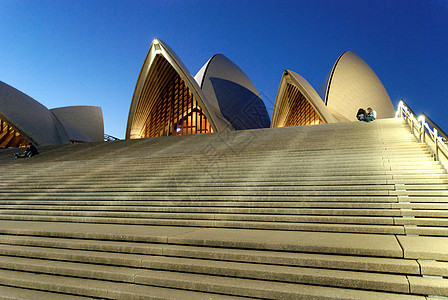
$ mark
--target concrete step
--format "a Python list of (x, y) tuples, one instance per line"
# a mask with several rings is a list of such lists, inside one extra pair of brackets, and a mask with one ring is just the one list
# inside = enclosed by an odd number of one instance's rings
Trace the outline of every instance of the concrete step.
[[(287, 192), (291, 191), (295, 192), (314, 191), (345, 191), (368, 192), (395, 190), (397, 186), (392, 184), (348, 185), (306, 185), (302, 183), (301, 185), (293, 185), (293, 184), (281, 186), (282, 185), (258, 186), (231, 186), (231, 183), (220, 187), (217, 183), (215, 186), (203, 186), (177, 185), (173, 183), (173, 185), (142, 187), (144, 186), (132, 187), (124, 185), (118, 187), (114, 186), (108, 187), (107, 192), (122, 193), (133, 193), (145, 191), (145, 192), (166, 193), (167, 187), (173, 192), (190, 193), (194, 191), (209, 192), (221, 192), (226, 193), (230, 191), (239, 193), (258, 192)], [(23, 193), (31, 193), (35, 194), (51, 192), (56, 192), (64, 194), (77, 193), (93, 193), (91, 194), (105, 193), (104, 186), (87, 186), (80, 191), (78, 186), (77, 188), (64, 186), (60, 187), (50, 186), (46, 187), (40, 186), (25, 187), (21, 190), (11, 187), (2, 189), (2, 194)], [(404, 188), (408, 191), (427, 191), (436, 192), (441, 191), (446, 192), (448, 189), (448, 185), (425, 185), (406, 185)]]
[(265, 219), (271, 221), (296, 221), (304, 218), (304, 216), (351, 216), (360, 217), (360, 224), (362, 217), (383, 216), (422, 216), (427, 213), (433, 213), (437, 216), (441, 217), (445, 215), (448, 211), (434, 210), (410, 210), (388, 209), (348, 209), (340, 208), (336, 209), (318, 208), (251, 208), (193, 207), (154, 207), (150, 209), (147, 208), (147, 212), (100, 211), (74, 211), (66, 210), (62, 207), (56, 210), (4, 210), (0, 211), (2, 215), (8, 214), (27, 215), (25, 214), (38, 215), (81, 216), (115, 217), (122, 218), (132, 218), (153, 219), (157, 218), (180, 219), (224, 219), (241, 218), (247, 220), (254, 220)]
[(443, 218), (447, 218), (448, 216), (448, 210), (417, 210), (413, 209), (411, 210), (402, 210), (403, 217), (404, 216), (423, 217), (430, 217)]
[[(147, 273), (136, 276), (135, 280), (136, 284), (131, 284), (79, 278), (41, 274), (37, 275), (33, 273), (4, 270), (0, 270), (0, 282), (5, 282), (11, 285), (22, 287), (36, 286), (46, 290), (63, 290), (75, 294), (91, 297), (121, 299), (133, 297), (139, 297), (145, 299), (239, 299), (235, 297), (242, 294), (246, 297), (251, 297), (273, 299), (295, 299), (318, 298), (357, 299), (424, 299), (426, 297), (378, 292), (297, 284), (229, 278), (221, 278), (218, 282), (215, 277), (196, 275), (190, 274), (187, 281), (179, 274), (171, 274), (165, 278), (157, 277), (161, 272), (154, 272), (153, 278)], [(164, 288), (148, 285), (149, 282), (156, 286), (162, 284), (176, 287), (180, 289)], [(204, 290), (206, 293), (185, 290), (193, 285), (195, 289)], [(216, 291), (232, 295), (231, 297), (216, 293)]]
[[(134, 159), (127, 158), (107, 161), (99, 159), (95, 160), (99, 163), (109, 166), (113, 170), (120, 170), (120, 166), (126, 164), (138, 170), (143, 169), (142, 165), (151, 165), (152, 168), (161, 169), (164, 167), (173, 168), (177, 165), (189, 165), (193, 162), (199, 162), (212, 163), (218, 165), (227, 165), (230, 167), (237, 167), (239, 161), (242, 166), (254, 168), (261, 167), (270, 167), (274, 168), (278, 165), (286, 164), (290, 163), (296, 165), (302, 162), (307, 162), (317, 164), (323, 164), (331, 161), (336, 164), (347, 165), (361, 162), (364, 164), (370, 165), (381, 164), (400, 165), (404, 166), (413, 162), (420, 164), (434, 165), (438, 163), (430, 159), (433, 155), (428, 151), (413, 149), (406, 150), (400, 149), (395, 152), (390, 150), (370, 151), (364, 151), (361, 149), (345, 149), (338, 151), (312, 151), (294, 152), (288, 151), (271, 153), (267, 153), (257, 156), (251, 155), (223, 157), (205, 157), (201, 155), (194, 156), (164, 157), (163, 164), (160, 159), (152, 158), (139, 158), (138, 162)], [(90, 160), (81, 161), (76, 166), (75, 161), (59, 162), (44, 162), (50, 168), (55, 168), (63, 166), (68, 167), (69, 170), (79, 170), (79, 165), (88, 164)], [(26, 164), (31, 170), (38, 169), (41, 162), (27, 160)], [(24, 162), (20, 163), (18, 162), (17, 166), (24, 166)], [(365, 157), (370, 157), (364, 162)], [(198, 167), (193, 165), (194, 168)]]
[[(374, 170), (354, 168), (350, 169), (325, 169), (303, 170), (295, 169), (286, 173), (287, 169), (283, 172), (257, 171), (250, 171), (244, 170), (228, 172), (217, 169), (209, 169), (205, 168), (199, 173), (192, 173), (187, 176), (174, 173), (160, 173), (162, 174), (152, 173), (151, 175), (139, 176), (136, 174), (128, 175), (115, 173), (110, 175), (97, 173), (93, 173), (88, 176), (85, 174), (78, 176), (69, 173), (59, 176), (52, 174), (40, 174), (46, 178), (38, 181), (39, 176), (29, 179), (30, 184), (37, 183), (49, 184), (53, 182), (57, 184), (70, 183), (70, 181), (81, 182), (90, 182), (95, 185), (98, 182), (111, 180), (109, 182), (120, 181), (120, 178), (129, 177), (126, 181), (132, 181), (143, 182), (149, 180), (182, 179), (190, 181), (204, 179), (219, 179), (222, 181), (244, 177), (268, 177), (263, 180), (268, 181), (272, 178), (282, 178), (289, 177), (293, 178), (314, 177), (324, 181), (328, 181), (342, 177), (347, 177), (344, 179), (358, 179), (365, 177), (372, 179), (392, 179), (388, 175), (393, 176), (393, 178), (414, 179), (433, 177), (438, 178), (447, 178), (444, 169), (414, 170), (406, 170), (396, 171), (384, 169), (382, 170)], [(20, 186), (20, 177), (14, 179), (9, 177), (3, 184), (8, 186), (12, 185), (16, 186)]]
[[(122, 218), (90, 217), (44, 216), (28, 215), (0, 215), (0, 220), (27, 221), (64, 222), (102, 224), (142, 225), (155, 226), (172, 226), (198, 228), (222, 228), (245, 229), (268, 230), (302, 231), (317, 232), (359, 233), (376, 234), (406, 234), (406, 229), (402, 226), (387, 225), (351, 224), (338, 224), (312, 223), (257, 221), (239, 221), (225, 220), (177, 219), (162, 219)], [(435, 233), (431, 232), (423, 235), (435, 235), (446, 236), (440, 230)]]
[(0, 252), (4, 255), (11, 255), (48, 259), (73, 261), (92, 262), (102, 264), (125, 265), (139, 267), (143, 258), (153, 255), (167, 257), (180, 257), (234, 262), (263, 263), (271, 265), (285, 265), (303, 267), (334, 269), (342, 270), (363, 271), (378, 273), (399, 273), (415, 275), (419, 275), (422, 263), (412, 260), (393, 258), (384, 258), (330, 255), (316, 254), (310, 253), (269, 251), (242, 249), (204, 247), (180, 245), (139, 243), (113, 241), (101, 241), (97, 240), (53, 238), (44, 237), (0, 235)]
[(206, 300), (213, 299), (240, 299), (233, 297), (210, 293), (203, 293), (185, 290), (180, 290), (137, 284), (132, 284), (99, 280), (69, 277), (55, 275), (39, 274), (28, 272), (21, 272), (9, 270), (0, 270), (0, 283), (4, 285), (30, 290), (38, 289), (53, 292), (61, 292), (73, 295), (103, 299), (189, 299), (193, 300), (198, 299), (202, 299)]
[(14, 201), (1, 201), (5, 205), (0, 205), (0, 209), (16, 209), (45, 210), (55, 210), (60, 209), (62, 205), (66, 210), (77, 211), (81, 210), (100, 211), (118, 211), (141, 212), (150, 211), (152, 207), (229, 207), (246, 208), (244, 207), (271, 208), (357, 208), (375, 209), (392, 208), (399, 209), (403, 208), (430, 209), (445, 209), (447, 204), (403, 203), (347, 202), (329, 202), (293, 201), (289, 202), (279, 201), (269, 201), (265, 202), (259, 201), (248, 202), (238, 201), (177, 201), (170, 202), (166, 201), (68, 201), (37, 201), (31, 200), (25, 201), (18, 200)]
[[(214, 191), (213, 189), (206, 191), (201, 190), (181, 191), (152, 191), (147, 189), (143, 191), (104, 191), (98, 192), (86, 191), (72, 192), (58, 191), (57, 194), (50, 192), (29, 192), (25, 190), (21, 193), (11, 193), (6, 196), (9, 198), (16, 196), (37, 198), (46, 197), (50, 194), (61, 198), (70, 197), (89, 197), (93, 198), (111, 195), (125, 196), (170, 197), (189, 198), (196, 197), (200, 198), (207, 197), (241, 197), (248, 196), (255, 197), (259, 196), (266, 197), (273, 197), (280, 198), (286, 196), (346, 196), (348, 197), (368, 194), (372, 196), (393, 196), (397, 194), (395, 190), (365, 190), (361, 189), (357, 190), (303, 190), (299, 191), (295, 190), (254, 190), (250, 191), (244, 190), (218, 190)], [(448, 191), (424, 191), (423, 195), (434, 196), (448, 196)], [(420, 191), (405, 191), (410, 195), (422, 195)]]
[(432, 227), (416, 226), (408, 225), (410, 226), (405, 226), (405, 233), (408, 235), (426, 236), (441, 237), (448, 237), (448, 229), (445, 227)]
[[(195, 153), (188, 156), (173, 155), (163, 157), (163, 163), (155, 157), (139, 157), (138, 161), (151, 165), (155, 168), (159, 168), (166, 164), (169, 167), (178, 164), (189, 164), (195, 161), (213, 162), (217, 164), (222, 164), (227, 163), (231, 166), (235, 165), (235, 162), (241, 161), (243, 165), (250, 165), (254, 167), (258, 166), (257, 162), (263, 166), (278, 161), (280, 164), (288, 162), (297, 163), (301, 161), (307, 161), (324, 162), (328, 161), (332, 158), (339, 163), (352, 163), (358, 161), (362, 161), (362, 158), (369, 157), (370, 159), (362, 163), (385, 162), (396, 163), (408, 160), (423, 163), (423, 158), (429, 159), (433, 156), (428, 150), (424, 150), (417, 148), (407, 148), (400, 145), (395, 149), (366, 150), (358, 148), (343, 148), (339, 149), (322, 151), (314, 149), (310, 149), (299, 151), (287, 151), (263, 152), (263, 154), (256, 154), (244, 153), (244, 155), (238, 155), (228, 156), (224, 155), (214, 156), (206, 156)], [(37, 169), (40, 163), (48, 164), (48, 168), (66, 166), (76, 169), (75, 160), (59, 161), (55, 160), (47, 161), (39, 160), (40, 155), (33, 160), (16, 161), (18, 166), (26, 165), (33, 169)], [(117, 169), (122, 164), (127, 164), (141, 170), (141, 166), (136, 162), (135, 158), (121, 156), (117, 159), (103, 159), (100, 157), (96, 157), (95, 161), (104, 165), (108, 165), (113, 169)], [(79, 164), (88, 164), (89, 160), (78, 160)]]
[(448, 277), (448, 262), (435, 261), (431, 260), (418, 260), (418, 264), (420, 265), (421, 269), (421, 273), (422, 275), (431, 276)]
[(435, 184), (427, 184), (421, 183), (423, 184), (407, 184), (405, 188), (407, 189), (405, 190), (444, 190), (444, 191), (448, 190), (448, 185), (444, 184), (439, 184), (433, 183)]
[[(218, 182), (211, 181), (212, 178), (203, 179), (196, 177), (179, 176), (142, 178), (138, 180), (130, 178), (112, 179), (111, 180), (96, 178), (94, 182), (91, 180), (78, 180), (74, 181), (60, 180), (55, 180), (27, 182), (26, 189), (52, 189), (56, 188), (61, 190), (74, 188), (83, 189), (96, 187), (101, 188), (114, 188), (139, 186), (144, 183), (151, 184), (151, 188), (176, 186), (215, 187), (263, 187), (313, 186), (326, 186), (365, 185), (400, 184), (413, 185), (417, 187), (420, 185), (444, 185), (448, 184), (448, 177), (436, 178), (430, 175), (423, 175), (414, 179), (392, 179), (393, 175), (387, 175), (385, 176), (376, 176), (373, 178), (369, 176), (332, 176), (330, 180), (315, 176), (303, 177), (294, 176), (290, 177), (279, 176), (275, 178), (270, 177), (262, 178), (247, 178), (243, 181), (237, 177), (222, 179)], [(19, 184), (16, 179), (12, 182), (1, 181), (0, 184), (5, 191), (9, 189), (17, 190), (17, 188), (24, 188), (23, 184)], [(189, 178), (193, 179), (190, 181), (186, 180)]]
[(433, 190), (426, 189), (422, 190), (407, 190), (406, 193), (410, 196), (426, 196), (432, 197), (430, 196), (441, 197), (447, 197), (448, 195), (448, 190)]
[[(362, 153), (354, 155), (346, 151), (339, 153), (315, 153), (304, 156), (300, 154), (289, 153), (284, 155), (274, 154), (252, 158), (245, 156), (222, 158), (202, 157), (204, 156), (192, 157), (180, 157), (174, 160), (173, 159), (163, 158), (164, 164), (160, 159), (138, 159), (139, 165), (136, 160), (117, 160), (108, 162), (98, 161), (97, 162), (109, 167), (104, 170), (121, 171), (120, 165), (128, 165), (138, 171), (145, 169), (141, 166), (149, 165), (156, 170), (161, 170), (164, 168), (172, 169), (179, 165), (190, 165), (194, 170), (201, 165), (191, 165), (191, 163), (197, 163), (212, 164), (218, 166), (226, 166), (230, 168), (240, 167), (247, 167), (255, 169), (260, 168), (275, 168), (280, 165), (298, 165), (305, 163), (320, 165), (331, 162), (336, 165), (346, 166), (359, 164), (360, 162), (368, 166), (382, 165), (397, 166), (407, 166), (413, 163), (420, 165), (427, 165), (429, 166), (441, 164), (433, 161), (431, 153), (417, 153), (409, 152), (409, 154), (397, 153), (398, 154), (382, 153)], [(86, 161), (79, 161), (77, 165), (75, 161), (60, 163), (45, 163), (48, 168), (57, 170), (64, 166), (70, 171), (80, 171), (80, 166), (87, 165), (92, 161), (88, 160)], [(30, 163), (26, 159), (25, 162), (17, 163), (17, 167), (27, 166), (32, 170), (39, 170), (40, 162)], [(368, 160), (364, 161), (362, 160), (369, 156)], [(322, 154), (322, 158), (317, 156)]]
[(432, 295), (436, 295), (444, 297), (448, 297), (448, 279), (444, 278), (438, 278), (420, 277), (408, 276), (409, 283), (411, 291), (416, 294)]
[(412, 196), (414, 197), (409, 197), (405, 200), (408, 202), (413, 203), (447, 203), (448, 201), (448, 197), (436, 197), (418, 196)]
[(0, 285), (0, 297), (3, 299), (39, 300), (57, 299), (64, 300), (74, 300), (91, 299), (86, 297), (57, 293), (41, 291), (30, 289), (26, 289), (8, 286)]
[[(94, 196), (86, 194), (83, 197), (83, 194), (70, 196), (59, 196), (56, 194), (48, 193), (39, 197), (35, 195), (31, 196), (15, 195), (6, 195), (5, 199), (9, 200), (40, 201), (35, 203), (44, 203), (41, 201), (48, 201), (52, 199), (56, 201), (75, 201), (79, 200), (92, 201), (92, 203), (99, 203), (104, 204), (104, 201), (120, 201), (118, 200), (127, 201), (131, 200), (142, 201), (222, 201), (226, 202), (231, 201), (241, 201), (245, 202), (250, 201), (258, 201), (262, 202), (271, 201), (278, 201), (282, 202), (287, 201), (325, 202), (337, 202), (341, 201), (346, 202), (378, 202), (389, 203), (398, 202), (397, 197), (395, 196), (360, 196), (356, 194), (351, 196), (343, 195), (329, 195), (324, 193), (319, 196), (313, 195), (306, 196), (298, 194), (299, 195), (288, 195), (279, 197), (273, 196), (245, 196), (241, 195), (223, 196), (218, 195), (208, 196), (207, 195), (201, 196), (185, 195), (181, 198), (176, 195), (160, 195), (156, 196), (152, 195), (145, 196), (139, 195), (127, 195), (129, 194), (118, 195), (114, 194), (98, 196)], [(3, 199), (2, 203), (7, 203)]]
[[(409, 284), (405, 275), (380, 274), (322, 269), (316, 269), (235, 262), (211, 261), (187, 258), (147, 257), (141, 260), (141, 267), (129, 267), (94, 264), (93, 262), (85, 263), (50, 260), (46, 259), (26, 258), (14, 256), (4, 256), (0, 262), (0, 268), (11, 270), (95, 279), (132, 283), (136, 282), (151, 285), (201, 291), (210, 291), (196, 285), (207, 280), (209, 288), (211, 282), (227, 281), (226, 278), (232, 278), (235, 285), (239, 282), (244, 285), (249, 280), (264, 280), (268, 286), (271, 281), (277, 282), (309, 284), (319, 286), (328, 286), (403, 293), (409, 293)], [(244, 294), (236, 290), (231, 291), (223, 290), (224, 285), (215, 286), (214, 293), (227, 293), (242, 296), (257, 296), (252, 294)], [(187, 281), (193, 281), (189, 285)], [(254, 286), (259, 284), (255, 281)]]
[(448, 218), (428, 218), (420, 217), (418, 218), (396, 218), (395, 220), (395, 224), (400, 225), (412, 225), (423, 226), (444, 227), (448, 227)]
[(168, 226), (153, 226), (79, 223), (74, 227), (72, 223), (58, 222), (6, 221), (0, 219), (0, 234), (13, 234), (70, 238), (110, 240), (121, 241), (159, 243), (166, 243), (182, 245), (217, 247), (240, 248), (259, 250), (288, 251), (310, 252), (326, 254), (354, 255), (384, 257), (394, 257), (399, 258), (403, 257), (403, 251), (395, 236), (391, 235), (343, 233), (268, 230), (229, 229), (217, 228), (196, 228)]
[[(419, 236), (397, 236), (397, 238), (404, 251), (404, 257), (411, 259), (420, 259), (442, 261), (448, 261), (448, 237), (441, 237)], [(407, 228), (411, 229), (414, 227), (409, 227)]]
[[(286, 181), (305, 179), (308, 178), (325, 181), (343, 179), (349, 180), (366, 178), (367, 179), (405, 179), (448, 178), (442, 169), (415, 171), (412, 170), (399, 172), (387, 170), (375, 171), (370, 172), (367, 170), (336, 170), (315, 170), (307, 172), (296, 171), (292, 173), (279, 173), (272, 174), (268, 172), (250, 172), (246, 171), (234, 172), (225, 172), (218, 169), (207, 169), (200, 174), (194, 173), (185, 175), (183, 174), (173, 174), (165, 173), (159, 174), (155, 173), (151, 173), (144, 176), (136, 176), (128, 173), (129, 177), (126, 181), (131, 181), (162, 180), (175, 178), (180, 179), (199, 180), (210, 179), (214, 180), (219, 179), (221, 181), (241, 179), (241, 176), (252, 178), (248, 181), (253, 181), (260, 177), (265, 181), (279, 181), (276, 177)], [(54, 174), (42, 174), (42, 180), (38, 180), (39, 177), (27, 178), (30, 183), (35, 183), (44, 182), (50, 183), (52, 180), (56, 184), (66, 183), (71, 181), (80, 182), (91, 182), (110, 181), (110, 182), (119, 181), (125, 175), (113, 174), (109, 176), (94, 173), (77, 176), (67, 174), (63, 176), (52, 177)], [(13, 183), (17, 183), (19, 178), (14, 179), (9, 176), (7, 182)], [(27, 175), (29, 171), (24, 171)]]
[[(396, 203), (392, 203), (391, 206), (392, 208), (407, 209), (414, 209), (418, 210), (422, 209), (427, 210), (446, 210), (447, 206), (447, 204), (442, 201), (439, 202), (441, 203), (431, 203), (428, 201), (426, 201), (422, 203), (415, 202), (411, 202), (403, 203), (404, 202)], [(445, 197), (445, 202), (448, 201), (448, 197)], [(439, 200), (439, 197), (435, 198), (435, 199)], [(408, 199), (412, 199), (414, 198), (410, 198)]]
[[(246, 221), (283, 222), (305, 222), (328, 223), (370, 224), (393, 224), (393, 218), (381, 216), (387, 215), (408, 215), (408, 212), (400, 214), (398, 210), (392, 210), (392, 212), (382, 213), (378, 213), (374, 211), (370, 211), (360, 217), (359, 211), (336, 210), (328, 214), (321, 214), (322, 211), (313, 210), (307, 211), (299, 211), (296, 213), (293, 211), (282, 212), (272, 211), (263, 212), (258, 209), (253, 212), (249, 210), (245, 211), (238, 209), (233, 210), (229, 209), (224, 212), (204, 211), (198, 212), (184, 211), (174, 212), (170, 211), (153, 213), (110, 211), (78, 211), (64, 210), (61, 208), (56, 210), (42, 210), (38, 211), (30, 210), (13, 210), (15, 211), (6, 210), (0, 211), (0, 215), (23, 215), (46, 216), (66, 216), (99, 217), (129, 219), (133, 218), (138, 219), (174, 219), (197, 220), (223, 220)], [(378, 214), (380, 217), (374, 217)]]

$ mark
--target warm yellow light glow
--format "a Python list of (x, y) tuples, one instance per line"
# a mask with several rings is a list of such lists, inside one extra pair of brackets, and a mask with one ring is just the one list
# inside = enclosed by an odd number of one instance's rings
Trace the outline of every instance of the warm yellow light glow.
[(0, 119), (0, 148), (6, 148), (23, 147), (27, 145), (28, 141), (23, 137), (11, 126), (4, 121)]

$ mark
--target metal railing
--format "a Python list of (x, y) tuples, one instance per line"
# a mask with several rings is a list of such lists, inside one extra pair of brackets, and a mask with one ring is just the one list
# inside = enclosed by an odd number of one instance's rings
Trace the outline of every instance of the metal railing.
[(104, 134), (104, 141), (113, 141), (120, 140), (119, 138), (112, 136), (108, 134)]
[(404, 101), (400, 100), (397, 110), (395, 118), (401, 117), (405, 120), (410, 127), (412, 133), (417, 137), (419, 142), (426, 143), (428, 147), (433, 154), (434, 160), (441, 161), (448, 161), (448, 155), (447, 134), (439, 127), (428, 117), (422, 113), (418, 118), (416, 115)]

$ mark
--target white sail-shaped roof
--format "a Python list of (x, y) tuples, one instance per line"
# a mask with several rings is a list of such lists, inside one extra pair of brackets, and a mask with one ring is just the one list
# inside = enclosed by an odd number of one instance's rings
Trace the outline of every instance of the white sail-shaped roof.
[(50, 110), (58, 119), (64, 127), (70, 139), (74, 141), (97, 142), (104, 140), (104, 128), (102, 111), (100, 107), (92, 106), (71, 106), (67, 107), (63, 107)]
[(219, 117), (225, 119), (229, 124), (231, 130), (236, 130), (260, 128), (267, 128), (270, 124), (269, 116), (263, 101), (254, 85), (245, 73), (234, 63), (222, 54), (216, 54), (202, 67), (196, 75), (195, 79), (201, 88), (207, 100), (208, 105), (214, 109)]
[(18, 90), (0, 81), (0, 120), (4, 121), (10, 126), (28, 142), (32, 143), (38, 146), (61, 144), (67, 144), (71, 141), (83, 142), (100, 141), (104, 141), (104, 130), (103, 119), (101, 108), (90, 106), (78, 106), (57, 108), (49, 110), (42, 104)]
[(371, 107), (377, 111), (377, 118), (389, 118), (394, 116), (395, 112), (394, 107), (386, 90), (380, 80), (372, 69), (368, 65), (368, 64), (352, 51), (347, 51), (340, 56), (319, 89), (320, 95), (333, 115), (341, 121), (356, 121), (356, 114), (359, 108), (366, 108)]
[(24, 137), (27, 141), (39, 146), (55, 144), (64, 144), (69, 143), (69, 138), (61, 124), (49, 110), (43, 105), (27, 95), (3, 82), (0, 82), (0, 119), (5, 121)]

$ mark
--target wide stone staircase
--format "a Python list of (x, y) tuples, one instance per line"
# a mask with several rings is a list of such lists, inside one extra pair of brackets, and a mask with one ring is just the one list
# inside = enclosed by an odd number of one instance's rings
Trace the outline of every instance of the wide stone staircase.
[(422, 299), (448, 297), (448, 176), (442, 165), (434, 160), (424, 144), (419, 144), (401, 119), (387, 119), (366, 123), (358, 122), (171, 137), (47, 147), (40, 149), (41, 154), (30, 159), (13, 159), (14, 149), (1, 150), (0, 158), (0, 299), (79, 299), (83, 298), (122, 299)]

